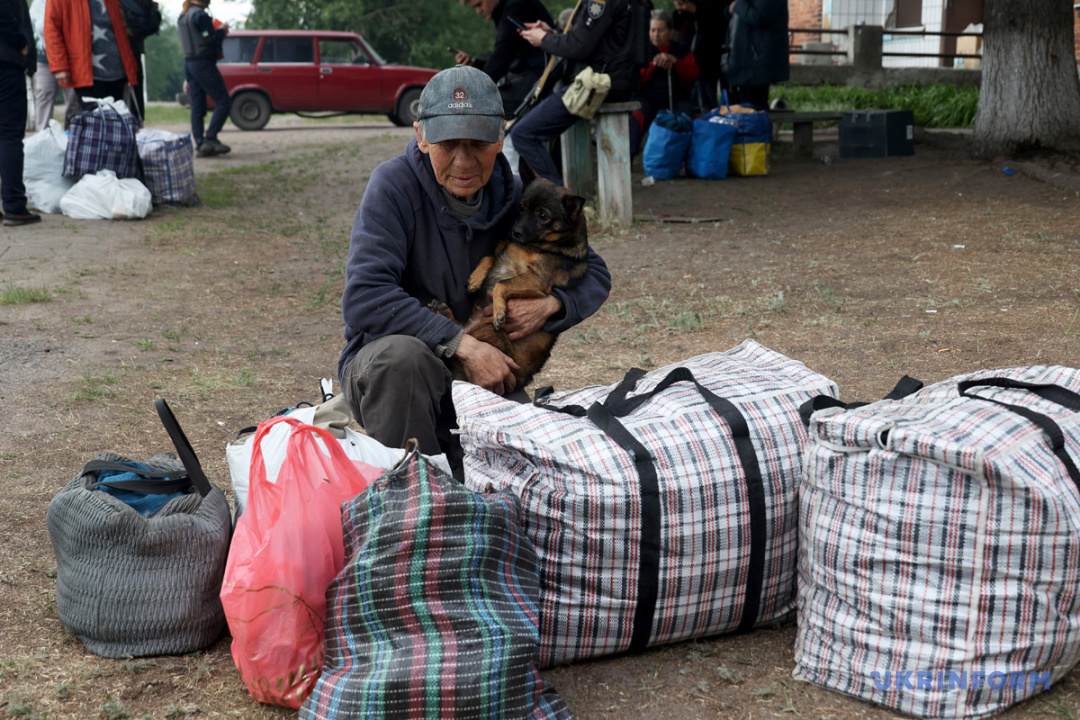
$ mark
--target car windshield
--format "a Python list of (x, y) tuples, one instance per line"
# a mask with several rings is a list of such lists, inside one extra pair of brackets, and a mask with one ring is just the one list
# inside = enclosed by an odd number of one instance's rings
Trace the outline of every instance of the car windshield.
[(375, 62), (377, 64), (383, 65), (387, 64), (387, 61), (379, 55), (375, 49), (365, 40), (363, 40), (363, 44), (372, 58)]

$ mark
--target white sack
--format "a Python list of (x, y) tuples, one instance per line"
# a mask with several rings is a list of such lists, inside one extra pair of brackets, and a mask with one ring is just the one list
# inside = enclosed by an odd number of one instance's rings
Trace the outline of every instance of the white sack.
[(61, 125), (55, 120), (50, 120), (47, 127), (24, 140), (24, 168), (23, 177), (29, 205), (44, 213), (61, 213), (60, 203), (65, 194), (74, 186), (75, 179), (62, 177), (67, 146), (67, 137)]
[[(389, 448), (373, 438), (346, 427), (345, 438), (338, 441), (350, 459), (387, 470), (393, 468), (405, 455), (405, 449)], [(255, 434), (251, 434), (242, 440), (230, 443), (226, 448), (226, 458), (230, 473), (233, 493), (234, 517), (238, 519), (246, 507), (250, 483), (250, 467)], [(286, 455), (287, 441), (294, 428), (282, 422), (273, 427), (262, 440), (262, 452), (268, 482), (275, 482)], [(306, 423), (313, 424), (318, 406), (293, 409), (288, 415)], [(426, 458), (449, 474), (450, 470), (444, 454)]]
[(150, 213), (152, 206), (151, 192), (135, 178), (119, 179), (112, 170), (103, 170), (93, 175), (84, 175), (61, 199), (60, 208), (64, 215), (78, 219), (131, 219), (144, 218)]

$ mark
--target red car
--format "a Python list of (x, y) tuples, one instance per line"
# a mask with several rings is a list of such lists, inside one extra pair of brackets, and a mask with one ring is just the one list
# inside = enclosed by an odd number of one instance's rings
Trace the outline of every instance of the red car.
[(331, 31), (243, 30), (230, 32), (223, 44), (223, 57), (217, 63), (232, 99), (230, 118), (242, 130), (258, 130), (266, 125), (272, 113), (284, 112), (351, 113), (386, 114), (396, 125), (407, 126), (415, 122), (420, 92), (437, 70), (388, 64), (358, 34)]

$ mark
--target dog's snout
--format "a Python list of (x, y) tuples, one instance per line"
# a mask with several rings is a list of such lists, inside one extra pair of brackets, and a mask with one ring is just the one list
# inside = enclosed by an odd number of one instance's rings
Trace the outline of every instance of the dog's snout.
[(511, 235), (516, 241), (520, 241), (524, 236), (523, 231), (516, 225), (512, 228)]

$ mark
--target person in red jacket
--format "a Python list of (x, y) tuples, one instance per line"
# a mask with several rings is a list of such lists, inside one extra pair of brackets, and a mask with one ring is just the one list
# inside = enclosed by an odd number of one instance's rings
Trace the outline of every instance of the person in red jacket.
[(689, 115), (692, 111), (691, 90), (700, 73), (693, 52), (672, 40), (674, 25), (672, 14), (664, 10), (652, 10), (649, 33), (652, 57), (649, 65), (640, 70), (641, 87), (639, 97), (641, 109), (633, 113), (630, 125), (631, 155), (636, 156), (641, 148), (641, 141), (659, 111), (665, 109)]
[(83, 97), (123, 99), (126, 83), (134, 87), (138, 86), (136, 62), (131, 49), (118, 0), (48, 0), (45, 11), (44, 37), (48, 52), (49, 66), (61, 86), (75, 88), (81, 104)]

